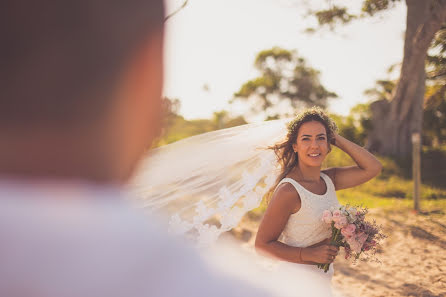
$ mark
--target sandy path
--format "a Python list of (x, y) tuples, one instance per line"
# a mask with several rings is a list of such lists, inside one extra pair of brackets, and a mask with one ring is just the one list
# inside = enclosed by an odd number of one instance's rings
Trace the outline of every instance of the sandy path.
[[(341, 290), (346, 297), (361, 296), (373, 297), (382, 296), (401, 296), (446, 297), (446, 215), (441, 212), (419, 215), (414, 214), (410, 211), (384, 211), (377, 209), (371, 209), (368, 218), (376, 220), (378, 224), (382, 225), (384, 232), (389, 237), (382, 243), (382, 248), (377, 255), (382, 263), (364, 262), (359, 262), (355, 265), (344, 259), (342, 251), (335, 262), (335, 273), (333, 281), (333, 286)], [(245, 245), (253, 246), (256, 231), (260, 218), (256, 218), (246, 215), (240, 225), (231, 232), (235, 237), (243, 241)]]

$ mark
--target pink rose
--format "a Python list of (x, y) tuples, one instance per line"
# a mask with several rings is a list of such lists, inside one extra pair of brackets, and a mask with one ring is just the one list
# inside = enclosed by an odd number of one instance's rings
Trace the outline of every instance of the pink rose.
[(337, 222), (341, 216), (341, 212), (338, 210), (336, 210), (333, 212), (332, 219), (334, 222)]
[[(338, 220), (335, 226), (338, 229), (340, 229), (348, 225), (348, 221), (346, 217), (345, 216), (341, 216)], [(339, 226), (336, 226), (337, 225)]]
[(323, 213), (322, 217), (322, 221), (323, 221), (328, 224), (331, 223), (332, 219), (332, 216), (330, 211), (326, 210)]
[(348, 224), (345, 228), (347, 231), (348, 232), (352, 234), (353, 235), (355, 233), (356, 227), (354, 224)]
[(353, 224), (348, 224), (347, 226), (342, 228), (341, 230), (341, 234), (347, 239), (353, 237), (355, 234), (356, 226)]

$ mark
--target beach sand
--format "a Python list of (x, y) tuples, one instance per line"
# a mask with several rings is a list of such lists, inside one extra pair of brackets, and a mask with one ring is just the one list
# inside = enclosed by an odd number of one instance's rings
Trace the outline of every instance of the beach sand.
[[(351, 260), (345, 260), (343, 250), (334, 262), (335, 272), (332, 283), (335, 289), (339, 290), (344, 297), (363, 296), (368, 297), (389, 296), (401, 296), (446, 297), (446, 216), (442, 210), (423, 214), (416, 214), (409, 209), (395, 211), (375, 209), (371, 209), (366, 220), (375, 219), (377, 223), (383, 227), (383, 231), (388, 237), (383, 242), (376, 256), (382, 263), (358, 261), (355, 265)], [(247, 214), (239, 225), (230, 232), (245, 245), (253, 247), (257, 228), (261, 218)]]

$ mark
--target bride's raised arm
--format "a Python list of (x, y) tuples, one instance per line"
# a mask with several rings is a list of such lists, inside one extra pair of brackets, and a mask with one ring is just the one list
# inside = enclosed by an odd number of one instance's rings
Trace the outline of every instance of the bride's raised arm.
[(335, 133), (335, 140), (333, 144), (345, 152), (354, 160), (357, 165), (353, 166), (329, 168), (323, 171), (330, 176), (335, 186), (335, 190), (339, 190), (349, 188), (359, 185), (366, 182), (376, 176), (381, 172), (382, 166), (379, 160), (372, 154), (365, 149), (341, 136)]

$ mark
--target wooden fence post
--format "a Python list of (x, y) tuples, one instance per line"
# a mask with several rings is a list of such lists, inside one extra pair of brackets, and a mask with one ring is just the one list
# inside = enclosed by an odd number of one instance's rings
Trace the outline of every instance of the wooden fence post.
[(418, 213), (420, 210), (420, 201), (421, 179), (421, 155), (420, 157), (421, 151), (421, 140), (420, 133), (417, 132), (412, 134), (412, 169), (413, 185), (414, 185), (413, 189), (414, 209)]

